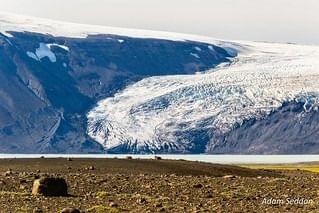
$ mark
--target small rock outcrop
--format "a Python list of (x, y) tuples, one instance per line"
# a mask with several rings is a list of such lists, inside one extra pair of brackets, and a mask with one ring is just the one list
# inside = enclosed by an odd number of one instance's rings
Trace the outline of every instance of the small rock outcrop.
[(67, 196), (68, 194), (68, 189), (66, 181), (62, 178), (52, 177), (42, 177), (44, 178), (37, 179), (34, 181), (32, 190), (32, 194), (34, 195), (53, 196)]
[(155, 156), (155, 160), (161, 160), (163, 159), (159, 156)]
[(79, 209), (73, 208), (65, 208), (60, 212), (63, 213), (80, 213), (81, 211)]
[(118, 204), (114, 202), (112, 202), (108, 205), (111, 207), (118, 207)]
[(193, 188), (202, 188), (204, 186), (200, 183), (193, 185)]

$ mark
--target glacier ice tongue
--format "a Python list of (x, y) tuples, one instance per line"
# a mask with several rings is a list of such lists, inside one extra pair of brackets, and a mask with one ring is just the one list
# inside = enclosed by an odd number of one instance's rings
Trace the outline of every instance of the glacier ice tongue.
[[(183, 137), (183, 133), (198, 128), (204, 128), (217, 130), (221, 132), (230, 131), (235, 124), (242, 123), (245, 119), (262, 117), (281, 106), (283, 102), (297, 100), (299, 96), (307, 99), (309, 94), (318, 94), (319, 88), (319, 47), (287, 44), (248, 42), (222, 44), (240, 53), (230, 66), (220, 67), (211, 71), (194, 75), (167, 76), (146, 78), (128, 87), (114, 96), (101, 101), (88, 114), (88, 134), (95, 140), (103, 145), (107, 150), (125, 144), (134, 144), (139, 148), (147, 147), (151, 150), (160, 150), (164, 144), (177, 148), (185, 148), (191, 144), (187, 137)], [(310, 110), (308, 103), (304, 110)], [(312, 104), (319, 101), (316, 97)]]

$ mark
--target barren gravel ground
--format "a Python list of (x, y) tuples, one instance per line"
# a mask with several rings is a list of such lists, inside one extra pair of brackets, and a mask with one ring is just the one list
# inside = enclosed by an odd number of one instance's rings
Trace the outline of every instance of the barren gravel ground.
[[(46, 212), (59, 212), (66, 207), (75, 207), (85, 212), (211, 212), (318, 212), (319, 190), (319, 174), (301, 171), (265, 170), (254, 170), (232, 166), (226, 166), (194, 162), (162, 160), (96, 159), (73, 159), (69, 161), (65, 159), (13, 159), (11, 160), (0, 160), (0, 212), (33, 212), (36, 208)], [(32, 184), (35, 178), (46, 175), (64, 177), (68, 183), (70, 197), (44, 197), (31, 195)], [(268, 199), (272, 198), (285, 200), (296, 198), (312, 200), (310, 204), (303, 205), (283, 203), (275, 205), (263, 204), (264, 198)], [(226, 175), (233, 175), (236, 177), (223, 177)]]

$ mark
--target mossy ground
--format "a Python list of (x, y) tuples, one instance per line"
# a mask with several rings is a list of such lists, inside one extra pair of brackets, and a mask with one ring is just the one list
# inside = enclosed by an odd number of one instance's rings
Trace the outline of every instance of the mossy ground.
[(277, 170), (285, 170), (298, 171), (302, 170), (303, 171), (307, 171), (317, 173), (319, 173), (319, 164), (313, 163), (305, 164), (307, 163), (302, 163), (298, 164), (260, 164), (256, 165), (252, 164), (244, 164), (239, 166), (252, 169), (258, 169)]

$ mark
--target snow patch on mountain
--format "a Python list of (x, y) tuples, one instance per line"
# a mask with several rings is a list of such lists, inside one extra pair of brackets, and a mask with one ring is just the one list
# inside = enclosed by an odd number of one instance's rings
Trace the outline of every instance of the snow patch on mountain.
[(88, 134), (107, 149), (114, 148), (123, 145), (133, 145), (139, 149), (146, 147), (152, 151), (160, 150), (164, 144), (181, 149), (188, 145), (187, 137), (183, 137), (183, 133), (203, 127), (214, 130), (224, 133), (230, 132), (234, 125), (243, 123), (246, 119), (263, 117), (279, 107), (285, 102), (296, 101), (301, 98), (306, 100), (305, 111), (312, 109), (318, 109), (319, 85), (319, 47), (287, 44), (247, 42), (222, 43), (229, 52), (238, 55), (229, 66), (220, 66), (210, 71), (192, 75), (151, 77), (142, 80), (128, 87), (114, 96), (101, 101), (88, 114)]
[(198, 59), (200, 59), (200, 56), (198, 54), (194, 53), (190, 53), (190, 55)]
[(36, 49), (35, 53), (29, 51), (26, 53), (29, 57), (35, 59), (33, 60), (42, 61), (40, 60), (46, 57), (53, 63), (55, 63), (57, 59), (56, 60), (56, 55), (52, 52), (51, 48), (54, 47), (58, 47), (64, 49), (65, 51), (69, 51), (69, 48), (63, 45), (55, 44), (56, 43), (50, 44), (40, 43), (39, 46), (40, 47)]
[(203, 51), (202, 50), (200, 47), (195, 47), (194, 49), (199, 52)]
[(58, 47), (68, 52), (70, 51), (69, 48), (68, 46), (67, 48), (67, 46), (54, 43), (50, 44), (47, 44), (47, 46), (50, 50), (52, 46), (53, 47)]
[(38, 57), (35, 53), (28, 51), (25, 53), (31, 58), (37, 61), (40, 61)]

